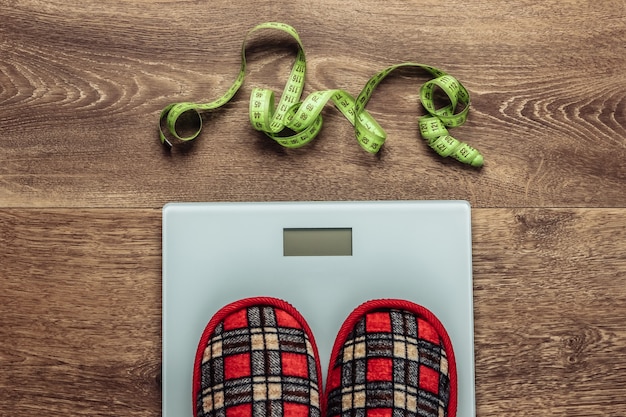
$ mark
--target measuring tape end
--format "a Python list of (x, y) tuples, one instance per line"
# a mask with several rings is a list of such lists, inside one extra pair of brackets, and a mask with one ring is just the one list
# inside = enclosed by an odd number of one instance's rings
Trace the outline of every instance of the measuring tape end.
[(480, 154), (478, 154), (470, 163), (471, 166), (477, 168), (482, 168), (484, 164), (484, 159), (482, 155)]
[(460, 145), (450, 156), (464, 164), (469, 165), (475, 168), (481, 168), (484, 164), (484, 159), (482, 155), (478, 150), (463, 142), (460, 142)]
[[(159, 135), (161, 143), (169, 148), (176, 147), (183, 144), (187, 144), (197, 138), (202, 130), (202, 117), (198, 110), (195, 108), (193, 103), (175, 103), (169, 105), (162, 110), (159, 122)], [(191, 133), (183, 136), (177, 130), (178, 124), (182, 125), (182, 127), (189, 128), (189, 125), (192, 125)]]

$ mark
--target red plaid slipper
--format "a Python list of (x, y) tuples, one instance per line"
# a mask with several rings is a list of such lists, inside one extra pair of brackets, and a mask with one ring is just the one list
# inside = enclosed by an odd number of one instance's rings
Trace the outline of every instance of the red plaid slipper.
[(384, 299), (368, 301), (353, 311), (342, 325), (332, 350), (326, 389), (327, 417), (404, 417), (413, 416), (436, 417), (452, 417), (456, 416), (457, 393), (456, 367), (451, 342), (442, 324), (431, 312), (419, 305), (403, 300)]
[(311, 330), (299, 312), (289, 304), (281, 300), (265, 297), (258, 297), (240, 300), (225, 306), (215, 314), (206, 327), (201, 337), (195, 359), (193, 379), (193, 408), (195, 417), (321, 417), (322, 411), (319, 378), (321, 370), (317, 349)]

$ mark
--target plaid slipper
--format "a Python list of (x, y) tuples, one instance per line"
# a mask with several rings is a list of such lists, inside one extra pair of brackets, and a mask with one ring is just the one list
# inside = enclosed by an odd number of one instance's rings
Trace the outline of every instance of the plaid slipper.
[(311, 330), (299, 312), (291, 305), (281, 300), (267, 297), (255, 297), (234, 302), (224, 307), (215, 314), (206, 327), (201, 337), (195, 359), (193, 379), (193, 408), (195, 417), (321, 417), (320, 388), (319, 380), (321, 369), (316, 345)]
[(436, 417), (452, 417), (456, 416), (457, 393), (456, 367), (451, 342), (442, 324), (431, 312), (419, 305), (404, 300), (382, 299), (366, 302), (353, 311), (342, 325), (332, 350), (326, 386), (326, 397), (327, 417), (404, 417), (413, 416)]

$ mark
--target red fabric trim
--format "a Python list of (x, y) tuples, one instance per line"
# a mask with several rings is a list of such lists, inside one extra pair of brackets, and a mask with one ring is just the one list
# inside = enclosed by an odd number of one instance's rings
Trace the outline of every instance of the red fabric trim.
[[(455, 417), (457, 409), (457, 378), (456, 363), (453, 349), (451, 341), (447, 332), (443, 325), (439, 320), (431, 311), (424, 307), (415, 303), (406, 300), (396, 299), (374, 299), (366, 302), (357, 307), (345, 320), (340, 329), (334, 343), (330, 358), (328, 376), (332, 374), (333, 365), (338, 354), (349, 336), (351, 331), (359, 320), (366, 314), (371, 311), (378, 309), (396, 309), (409, 311), (429, 322), (441, 337), (447, 356), (449, 367), (450, 389), (450, 396), (448, 406), (448, 417)], [(330, 393), (329, 387), (333, 385), (327, 382), (324, 392), (324, 397), (327, 398)]]
[[(206, 326), (200, 338), (196, 352), (193, 370), (192, 391), (192, 407), (194, 417), (198, 417), (197, 414), (196, 399), (201, 388), (201, 378), (200, 371), (204, 350), (212, 334), (217, 326), (228, 317), (236, 321), (241, 319), (234, 313), (252, 306), (270, 306), (284, 311), (293, 317), (305, 331), (312, 345), (316, 360), (316, 368), (317, 374), (320, 379), (320, 389), (322, 384), (321, 380), (322, 376), (318, 350), (312, 331), (303, 316), (290, 304), (283, 300), (271, 297), (252, 297), (239, 300), (231, 303), (223, 307), (215, 313)], [(325, 399), (323, 395), (320, 401), (321, 416), (325, 416)]]

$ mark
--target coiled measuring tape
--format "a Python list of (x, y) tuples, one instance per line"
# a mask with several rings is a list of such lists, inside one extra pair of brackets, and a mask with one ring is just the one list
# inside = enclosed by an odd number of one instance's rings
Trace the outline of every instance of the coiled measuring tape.
[[(356, 138), (361, 147), (368, 152), (377, 153), (383, 145), (387, 136), (383, 129), (365, 108), (378, 84), (396, 69), (410, 67), (420, 68), (435, 77), (420, 87), (420, 100), (428, 115), (419, 118), (418, 123), (420, 134), (434, 151), (443, 157), (450, 157), (477, 168), (483, 166), (483, 156), (473, 147), (449, 135), (448, 128), (459, 126), (466, 121), (470, 105), (469, 93), (461, 83), (450, 75), (436, 68), (418, 63), (406, 62), (388, 67), (372, 76), (356, 98), (344, 90), (334, 89), (313, 92), (302, 101), (306, 69), (306, 60), (303, 46), (297, 31), (289, 25), (276, 22), (258, 24), (247, 33), (242, 44), (240, 71), (235, 81), (223, 96), (209, 103), (182, 102), (170, 104), (162, 110), (159, 123), (160, 142), (170, 147), (193, 140), (199, 135), (202, 129), (201, 113), (217, 109), (230, 101), (243, 84), (246, 72), (246, 61), (245, 50), (247, 40), (253, 32), (263, 29), (274, 29), (287, 33), (297, 41), (298, 52), (286, 84), (276, 107), (274, 92), (268, 89), (254, 88), (251, 93), (249, 108), (249, 117), (253, 128), (264, 133), (281, 145), (288, 148), (298, 148), (312, 141), (320, 132), (322, 125), (322, 109), (331, 101), (353, 126)], [(181, 136), (175, 128), (182, 114), (196, 114), (198, 129), (189, 135)], [(449, 103), (443, 107), (435, 108), (435, 89), (440, 89), (448, 97)]]

